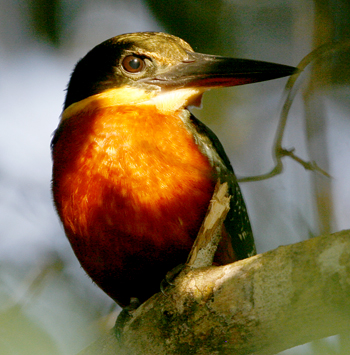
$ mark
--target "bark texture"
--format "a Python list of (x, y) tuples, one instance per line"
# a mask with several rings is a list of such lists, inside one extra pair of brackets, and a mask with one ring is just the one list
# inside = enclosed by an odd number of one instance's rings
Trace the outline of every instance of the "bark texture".
[(186, 268), (175, 281), (175, 286), (166, 290), (167, 296), (160, 293), (155, 295), (136, 310), (131, 320), (126, 324), (121, 342), (117, 341), (112, 333), (105, 336), (79, 354), (83, 355), (100, 354), (105, 355), (116, 354), (151, 355), (192, 354), (238, 354), (271, 355), (300, 344), (324, 337), (349, 331), (350, 325), (350, 231), (344, 231), (333, 234), (317, 237), (300, 243), (280, 247), (275, 250), (224, 266), (194, 269)]

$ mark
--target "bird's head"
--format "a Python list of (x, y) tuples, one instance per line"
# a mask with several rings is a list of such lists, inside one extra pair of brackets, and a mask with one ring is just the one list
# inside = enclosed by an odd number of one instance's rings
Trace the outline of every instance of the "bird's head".
[(290, 75), (296, 72), (295, 68), (288, 66), (258, 61), (209, 55), (194, 52), (190, 45), (178, 37), (163, 33), (153, 32), (144, 32), (120, 35), (112, 38), (96, 46), (83, 58), (78, 62), (72, 74), (68, 87), (62, 118), (67, 118), (89, 106), (96, 107), (103, 107), (132, 104), (151, 104), (163, 111), (172, 111), (192, 105), (198, 104), (204, 91), (212, 88), (233, 86), (268, 80)]

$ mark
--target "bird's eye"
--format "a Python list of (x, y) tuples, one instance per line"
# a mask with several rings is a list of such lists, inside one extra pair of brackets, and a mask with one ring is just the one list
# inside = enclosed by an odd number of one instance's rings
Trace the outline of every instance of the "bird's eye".
[(128, 55), (130, 56), (127, 56), (123, 59), (122, 64), (123, 68), (128, 72), (133, 73), (137, 73), (141, 72), (144, 68), (145, 67), (145, 63), (143, 59), (139, 57), (132, 55)]

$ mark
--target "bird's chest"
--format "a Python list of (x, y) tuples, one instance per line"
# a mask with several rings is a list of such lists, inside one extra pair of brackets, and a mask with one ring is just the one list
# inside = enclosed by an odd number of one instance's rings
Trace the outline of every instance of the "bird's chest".
[(215, 176), (208, 160), (199, 150), (193, 137), (177, 113), (165, 115), (151, 108), (139, 108), (125, 106), (105, 109), (86, 115), (78, 115), (69, 119), (60, 130), (53, 151), (53, 186), (55, 202), (64, 225), (72, 234), (87, 235), (106, 234), (108, 230), (120, 235), (147, 235), (153, 240), (161, 242), (160, 234), (164, 233), (175, 240), (182, 234), (192, 238), (192, 234), (197, 232), (210, 200), (215, 182)]

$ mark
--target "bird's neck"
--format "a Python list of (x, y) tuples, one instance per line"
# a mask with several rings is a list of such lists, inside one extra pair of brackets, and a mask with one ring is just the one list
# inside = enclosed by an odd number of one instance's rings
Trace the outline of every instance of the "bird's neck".
[(98, 94), (89, 97), (78, 102), (72, 104), (64, 110), (61, 116), (61, 120), (63, 121), (75, 115), (84, 113), (89, 114), (99, 109), (121, 106), (139, 106), (144, 107), (149, 110), (155, 109), (159, 112), (167, 115), (171, 115), (175, 112), (179, 111), (189, 106), (200, 106), (202, 95), (204, 90), (200, 88), (185, 88), (174, 90), (170, 90), (148, 91), (141, 88), (131, 87), (123, 87), (110, 89)]

